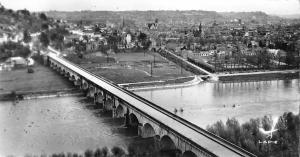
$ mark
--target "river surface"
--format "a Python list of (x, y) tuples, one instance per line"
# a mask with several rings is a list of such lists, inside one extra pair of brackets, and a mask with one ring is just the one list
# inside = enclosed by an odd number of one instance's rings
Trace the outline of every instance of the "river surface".
[(84, 97), (62, 97), (58, 98), (35, 99), (22, 101), (14, 105), (12, 102), (0, 102), (0, 156), (5, 156), (9, 155), (22, 156), (29, 153), (35, 155), (64, 152), (81, 153), (87, 149), (92, 149), (101, 148), (106, 146), (110, 148), (114, 146), (119, 146), (125, 148), (131, 141), (135, 139), (135, 136), (128, 133), (122, 129), (122, 120), (113, 120), (110, 116), (100, 115), (98, 111), (91, 108), (91, 103), (87, 102)]
[[(233, 82), (209, 82), (201, 83), (195, 86), (172, 89), (158, 89), (134, 92), (137, 94), (157, 104), (199, 126), (205, 128), (219, 120), (225, 121), (229, 118), (237, 118), (241, 123), (247, 121), (252, 118), (259, 118), (265, 115), (272, 115), (272, 117), (277, 117), (281, 115), (285, 112), (292, 112), (298, 115), (300, 102), (300, 78), (296, 79), (279, 80), (265, 81), (255, 81)], [(183, 111), (181, 112), (181, 107)]]
[[(69, 152), (77, 152), (81, 153), (87, 149), (118, 146), (125, 148), (130, 143), (137, 140), (141, 140), (124, 128), (122, 119), (113, 119), (108, 115), (104, 115), (98, 110), (92, 108), (92, 104), (82, 97), (60, 97), (58, 98), (53, 98), (25, 100), (15, 104), (11, 102), (0, 102), (0, 156), (13, 155), (22, 156), (29, 153), (34, 154)], [(134, 92), (173, 112), (175, 108), (178, 110), (176, 114), (204, 128), (208, 125), (214, 123), (219, 120), (223, 120), (234, 117), (243, 122), (252, 118), (261, 117), (268, 114), (275, 116), (281, 115), (285, 112), (293, 112), (298, 115), (300, 100), (300, 79), (286, 79), (286, 80), (235, 82), (205, 82), (194, 86), (172, 89), (158, 89), (146, 91)], [(179, 108), (183, 109), (182, 113)]]

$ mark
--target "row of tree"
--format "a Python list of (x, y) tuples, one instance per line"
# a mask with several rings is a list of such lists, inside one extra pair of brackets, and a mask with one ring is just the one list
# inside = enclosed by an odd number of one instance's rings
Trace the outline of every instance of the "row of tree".
[[(262, 134), (259, 130), (259, 128), (263, 128), (265, 130), (270, 130), (273, 124), (273, 120), (271, 116), (265, 116), (262, 118), (252, 119), (244, 124), (240, 124), (235, 118), (228, 119), (225, 124), (221, 121), (219, 121), (212, 125), (207, 126), (207, 130), (235, 144), (253, 153), (259, 157), (298, 157), (299, 135), (299, 117), (290, 112), (291, 113), (284, 113), (279, 119), (275, 127), (278, 131), (273, 133), (272, 139), (266, 137), (266, 135)], [(273, 143), (266, 143), (263, 141), (273, 141)]]
[(0, 45), (0, 61), (3, 61), (10, 57), (15, 57), (20, 56), (26, 58), (30, 55), (31, 52), (29, 48), (22, 45), (22, 44), (9, 41), (9, 42), (4, 43)]

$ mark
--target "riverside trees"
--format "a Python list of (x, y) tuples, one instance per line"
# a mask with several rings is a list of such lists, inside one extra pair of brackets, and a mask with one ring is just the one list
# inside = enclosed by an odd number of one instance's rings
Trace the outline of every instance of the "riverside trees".
[[(270, 139), (266, 139), (266, 136), (259, 131), (260, 126), (266, 130), (270, 130), (272, 125), (273, 121), (271, 116), (265, 116), (262, 118), (252, 119), (244, 124), (240, 124), (235, 118), (228, 119), (225, 124), (221, 121), (219, 121), (214, 124), (210, 126), (207, 126), (207, 130), (235, 144), (255, 154), (260, 157), (266, 157), (270, 156), (277, 157), (283, 156), (290, 157), (294, 157), (298, 156), (298, 151), (299, 139), (297, 131), (299, 130), (299, 117), (290, 112), (291, 113), (284, 113), (279, 119), (275, 126), (278, 131), (273, 133), (273, 137)], [(266, 141), (274, 141), (271, 143), (266, 143)]]

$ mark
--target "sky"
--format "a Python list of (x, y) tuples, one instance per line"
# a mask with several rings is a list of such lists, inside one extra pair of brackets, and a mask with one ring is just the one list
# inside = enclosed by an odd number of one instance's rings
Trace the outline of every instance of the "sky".
[(281, 15), (296, 14), (300, 14), (300, 0), (0, 0), (0, 1), (6, 8), (17, 9), (25, 9), (32, 11), (47, 11), (51, 10), (66, 11), (96, 10), (108, 10), (112, 11), (135, 10), (202, 10), (223, 12), (227, 12), (231, 11), (238, 12), (261, 11), (265, 12), (269, 14)]

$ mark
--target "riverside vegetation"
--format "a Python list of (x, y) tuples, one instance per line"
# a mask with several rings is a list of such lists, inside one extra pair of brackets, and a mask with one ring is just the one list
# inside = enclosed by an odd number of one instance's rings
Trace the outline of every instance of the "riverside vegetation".
[[(207, 126), (207, 130), (247, 150), (253, 153), (259, 157), (294, 157), (298, 156), (299, 134), (299, 116), (289, 112), (290, 113), (285, 113), (278, 118), (278, 122), (274, 122), (271, 115), (264, 116), (263, 118), (250, 119), (248, 122), (241, 124), (234, 118), (227, 120), (225, 124), (221, 121), (219, 121), (212, 125)], [(259, 131), (259, 128), (263, 128), (265, 130), (271, 130), (273, 123), (276, 123), (275, 129), (279, 129), (274, 132), (272, 137), (267, 139), (266, 136)], [(265, 141), (272, 141), (268, 145)]]

